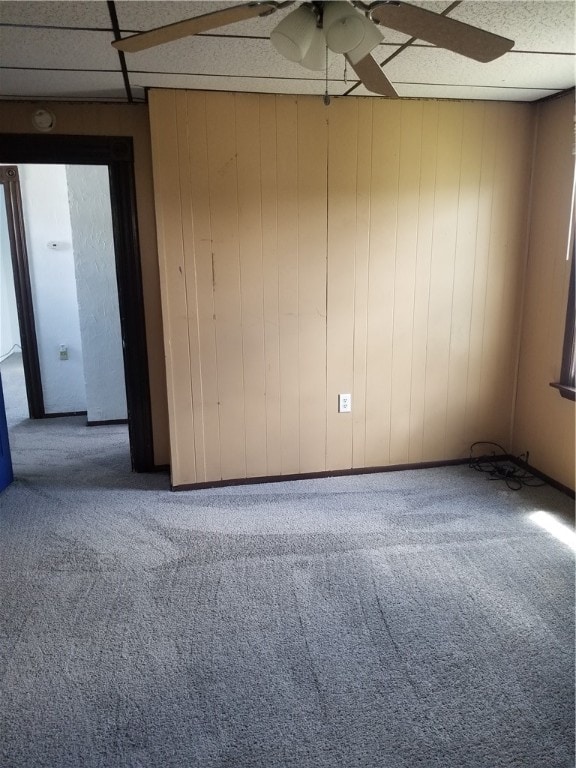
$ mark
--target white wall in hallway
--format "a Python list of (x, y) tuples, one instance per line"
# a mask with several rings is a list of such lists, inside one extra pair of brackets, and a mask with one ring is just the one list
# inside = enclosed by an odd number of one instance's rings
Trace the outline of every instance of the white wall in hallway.
[(68, 194), (83, 356), (88, 421), (100, 421), (126, 419), (127, 414), (120, 321), (118, 302), (108, 170), (105, 166), (75, 166), (66, 166)]
[[(65, 165), (23, 165), (19, 167), (26, 238), (29, 260), (39, 357), (46, 414), (86, 410), (86, 398), (76, 284)], [(61, 360), (59, 351), (61, 345), (67, 346), (68, 360)]]

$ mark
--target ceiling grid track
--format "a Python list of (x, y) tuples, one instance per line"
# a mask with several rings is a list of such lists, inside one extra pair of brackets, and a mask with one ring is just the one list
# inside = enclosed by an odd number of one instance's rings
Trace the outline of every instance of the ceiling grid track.
[[(119, 49), (118, 53), (123, 80), (128, 102), (130, 103), (134, 103), (130, 80), (125, 58), (125, 53)], [(121, 34), (114, 0), (107, 0), (107, 5), (112, 25), (115, 40), (121, 39)]]

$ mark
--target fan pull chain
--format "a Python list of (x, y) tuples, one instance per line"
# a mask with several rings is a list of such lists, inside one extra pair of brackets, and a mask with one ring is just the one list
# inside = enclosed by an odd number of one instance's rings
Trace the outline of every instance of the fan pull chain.
[(325, 106), (329, 106), (331, 102), (330, 96), (328, 92), (328, 47), (326, 44), (325, 53), (325, 93), (323, 97), (323, 101)]

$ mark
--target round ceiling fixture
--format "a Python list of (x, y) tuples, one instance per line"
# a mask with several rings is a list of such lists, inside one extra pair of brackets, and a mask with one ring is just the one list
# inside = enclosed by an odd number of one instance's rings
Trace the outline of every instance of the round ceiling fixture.
[(44, 109), (38, 109), (34, 114), (32, 120), (34, 127), (41, 132), (49, 132), (54, 129), (56, 122), (56, 117), (52, 112)]

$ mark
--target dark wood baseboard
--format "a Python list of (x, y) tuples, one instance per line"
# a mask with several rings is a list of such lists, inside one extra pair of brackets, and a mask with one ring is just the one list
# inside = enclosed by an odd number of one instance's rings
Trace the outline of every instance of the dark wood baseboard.
[(412, 469), (423, 469), (468, 464), (471, 459), (467, 458), (406, 464), (335, 470), (308, 473), (268, 476), (231, 479), (190, 484), (172, 485), (170, 490), (178, 492), (182, 491), (197, 490), (231, 486), (260, 484), (299, 480), (316, 479), (388, 472)]
[[(233, 479), (191, 484), (171, 485), (171, 490), (176, 492), (208, 489), (221, 487), (270, 483), (288, 481), (371, 474), (418, 469), (439, 468), (447, 466), (465, 465), (470, 463), (470, 457), (467, 458), (415, 463), (326, 471), (321, 472)], [(576, 494), (573, 490), (536, 469), (524, 461), (510, 454), (503, 454), (498, 456), (490, 455), (474, 457), (474, 461), (511, 462), (565, 494), (574, 499)], [(157, 471), (162, 471), (169, 467), (156, 467)]]
[(576, 498), (575, 491), (569, 487), (557, 481), (551, 477), (537, 469), (525, 461), (517, 457), (511, 456), (507, 458), (521, 468), (538, 478), (542, 480), (552, 487), (560, 491), (573, 499)]
[(59, 418), (75, 416), (86, 416), (88, 411), (73, 411), (71, 412), (44, 413), (40, 418), (46, 419), (51, 418)]
[(105, 420), (93, 421), (87, 420), (86, 426), (93, 427), (101, 426), (120, 425), (124, 425), (128, 424), (128, 419), (115, 419), (113, 420)]

